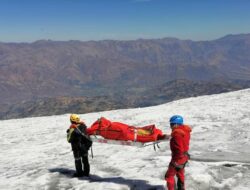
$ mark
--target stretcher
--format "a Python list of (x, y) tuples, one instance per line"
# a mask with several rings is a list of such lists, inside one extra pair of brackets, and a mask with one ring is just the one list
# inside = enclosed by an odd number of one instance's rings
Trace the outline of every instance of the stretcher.
[(160, 148), (159, 145), (159, 143), (164, 142), (166, 142), (170, 139), (164, 139), (148, 142), (129, 141), (122, 140), (118, 140), (106, 139), (100, 136), (93, 135), (91, 136), (90, 137), (93, 142), (99, 143), (110, 144), (116, 145), (129, 146), (133, 146), (138, 148), (142, 148), (147, 146), (151, 146), (151, 144), (154, 148), (155, 151), (157, 149), (155, 148)]
[(157, 141), (163, 139), (165, 136), (160, 129), (156, 128), (157, 127), (153, 124), (154, 125), (149, 125), (142, 127), (137, 127), (118, 122), (113, 122), (103, 117), (101, 117), (90, 126), (90, 128), (87, 128), (87, 133), (89, 136), (94, 135), (103, 137), (105, 139), (124, 141), (131, 141), (144, 143), (148, 142)]
[(91, 128), (87, 128), (87, 133), (91, 138), (93, 142), (110, 144), (121, 145), (141, 147), (152, 145), (156, 148), (160, 142), (164, 141), (168, 141), (168, 135), (163, 134), (161, 130), (155, 127), (157, 126), (153, 125), (149, 125), (142, 127), (137, 127), (118, 122), (113, 122), (103, 117), (101, 117), (93, 123), (90, 127)]

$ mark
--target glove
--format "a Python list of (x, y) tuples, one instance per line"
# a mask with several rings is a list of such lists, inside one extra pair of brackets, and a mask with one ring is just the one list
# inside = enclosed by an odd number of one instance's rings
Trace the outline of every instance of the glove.
[(170, 135), (166, 134), (162, 135), (161, 138), (160, 136), (158, 140), (160, 140), (169, 139), (170, 137)]

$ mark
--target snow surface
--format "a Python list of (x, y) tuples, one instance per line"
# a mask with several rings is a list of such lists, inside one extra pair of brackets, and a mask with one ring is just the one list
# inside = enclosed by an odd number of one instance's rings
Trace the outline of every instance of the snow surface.
[[(168, 142), (160, 143), (160, 150), (154, 151), (152, 146), (141, 148), (126, 146), (93, 143), (94, 158), (89, 158), (91, 166), (91, 178), (72, 178), (71, 176), (74, 171), (74, 161), (70, 145), (66, 140), (66, 130), (69, 126), (69, 114), (59, 116), (42, 117), (7, 120), (0, 121), (1, 136), (0, 141), (0, 189), (46, 189), (50, 190), (59, 189), (115, 190), (128, 190), (165, 189), (164, 175), (171, 157)], [(184, 116), (186, 124), (190, 124), (193, 130), (192, 135), (190, 152), (193, 158), (186, 168), (186, 186), (188, 190), (204, 190), (229, 189), (245, 190), (250, 189), (250, 152), (249, 148), (250, 142), (250, 89), (222, 94), (183, 99), (162, 105), (144, 108), (127, 109), (85, 114), (79, 115), (89, 127), (99, 117), (103, 116), (113, 121), (117, 121), (136, 126), (144, 126), (153, 123), (165, 133), (170, 133), (168, 121), (173, 114), (179, 114)]]

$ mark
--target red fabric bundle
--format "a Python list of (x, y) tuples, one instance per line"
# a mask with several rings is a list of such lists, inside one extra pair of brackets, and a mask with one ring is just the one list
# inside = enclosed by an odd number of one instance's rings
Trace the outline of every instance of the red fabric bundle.
[(106, 139), (119, 140), (131, 141), (144, 142), (150, 142), (158, 140), (163, 138), (163, 134), (161, 130), (156, 128), (155, 125), (151, 125), (142, 127), (138, 127), (130, 126), (129, 125), (118, 122), (112, 122), (109, 120), (103, 117), (99, 119), (91, 125), (91, 127), (87, 129), (87, 133), (90, 135), (99, 135)]

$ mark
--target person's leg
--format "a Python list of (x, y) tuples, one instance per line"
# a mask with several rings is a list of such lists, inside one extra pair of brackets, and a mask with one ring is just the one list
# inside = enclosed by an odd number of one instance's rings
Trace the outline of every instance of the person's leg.
[(84, 170), (83, 175), (85, 176), (89, 176), (90, 171), (90, 167), (88, 159), (88, 154), (87, 154), (82, 157), (82, 161), (84, 166)]
[(167, 171), (165, 175), (165, 179), (167, 183), (167, 186), (168, 190), (174, 190), (175, 186), (175, 181), (174, 176), (176, 175), (176, 171), (174, 167), (173, 167), (170, 163)]
[(83, 175), (82, 164), (81, 156), (80, 151), (75, 151), (73, 152), (75, 161), (76, 174), (75, 172), (74, 176), (79, 177)]
[(177, 172), (177, 179), (178, 177), (177, 184), (178, 190), (185, 190), (185, 182), (184, 184), (185, 178), (185, 174), (184, 176), (185, 170), (183, 169), (185, 168), (181, 169)]

